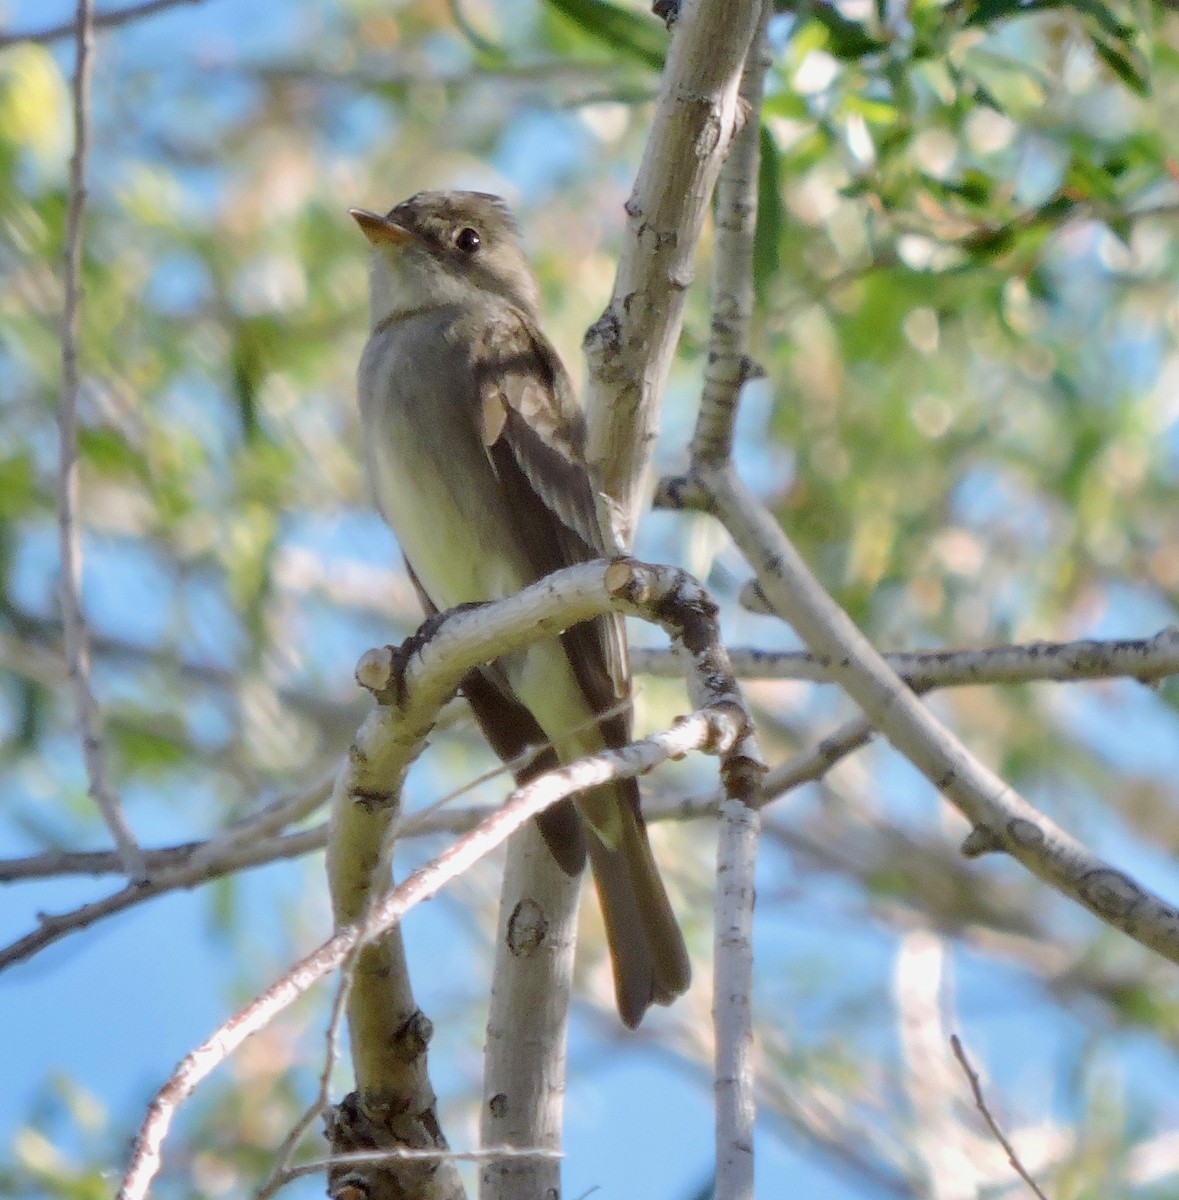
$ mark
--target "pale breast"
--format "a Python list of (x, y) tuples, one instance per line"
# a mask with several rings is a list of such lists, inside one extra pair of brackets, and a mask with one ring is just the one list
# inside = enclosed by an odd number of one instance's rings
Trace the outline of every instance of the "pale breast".
[(451, 324), (437, 314), (422, 314), (391, 326), (370, 338), (360, 364), (359, 387), (366, 465), (377, 502), (409, 563), (433, 602), (440, 608), (510, 595), (530, 581), (499, 495), (499, 483), (484, 448), (474, 419), (475, 389), (462, 354), (451, 343)]

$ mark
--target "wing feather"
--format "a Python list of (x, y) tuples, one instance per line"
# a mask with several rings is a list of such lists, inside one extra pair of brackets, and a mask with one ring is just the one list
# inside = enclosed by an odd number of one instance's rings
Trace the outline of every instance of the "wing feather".
[[(554, 348), (513, 309), (503, 308), (487, 322), (475, 343), (473, 367), (480, 400), (481, 436), (501, 486), (503, 501), (513, 514), (538, 577), (567, 566), (609, 554), (600, 524), (593, 486), (584, 459), (585, 425), (570, 382)], [(562, 637), (580, 684), (596, 711), (614, 707), (629, 694), (629, 667), (622, 619), (609, 615), (571, 628)], [(629, 738), (630, 719), (628, 711), (601, 723), (610, 741), (620, 744)]]

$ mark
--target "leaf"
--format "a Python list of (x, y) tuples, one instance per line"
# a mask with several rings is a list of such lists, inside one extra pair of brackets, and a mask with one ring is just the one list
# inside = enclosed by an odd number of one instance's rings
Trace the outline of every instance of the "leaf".
[(857, 114), (869, 123), (879, 125), (892, 125), (899, 119), (899, 109), (894, 102), (874, 99), (858, 95), (847, 95), (842, 102), (843, 111)]
[(816, 22), (825, 29), (827, 36), (824, 49), (835, 58), (843, 60), (857, 60), (868, 55), (877, 53), (887, 48), (888, 43), (876, 38), (861, 24), (845, 17), (834, 7), (825, 3), (816, 3), (810, 14), (811, 21)]
[(110, 477), (146, 479), (149, 473), (142, 454), (126, 440), (120, 432), (110, 427), (80, 429), (78, 437), (79, 452), (82, 458), (102, 474)]
[(31, 455), (23, 451), (0, 460), (0, 519), (12, 520), (26, 514), (35, 507), (38, 497)]
[(760, 161), (758, 185), (758, 211), (753, 250), (753, 270), (755, 294), (760, 304), (764, 302), (768, 284), (779, 268), (779, 244), (785, 216), (779, 184), (780, 158), (775, 141), (767, 128), (763, 125), (760, 131)]
[(1119, 78), (1137, 95), (1144, 97), (1150, 95), (1150, 83), (1145, 72), (1145, 68), (1134, 61), (1133, 51), (1128, 48), (1124, 51), (1110, 42), (1095, 38), (1093, 42), (1094, 51)]
[[(108, 734), (125, 770), (151, 775), (158, 775), (184, 764), (188, 759), (189, 752), (179, 723), (174, 719), (162, 720), (159, 714), (150, 714), (154, 727), (149, 729), (144, 725), (126, 723), (124, 719), (111, 720), (108, 725)], [(163, 731), (165, 725), (173, 727), (172, 737)], [(146, 712), (143, 719), (148, 719)]]
[(612, 53), (623, 54), (656, 70), (661, 70), (666, 56), (667, 35), (659, 24), (632, 11), (604, 0), (547, 0), (548, 7), (556, 11), (607, 47)]

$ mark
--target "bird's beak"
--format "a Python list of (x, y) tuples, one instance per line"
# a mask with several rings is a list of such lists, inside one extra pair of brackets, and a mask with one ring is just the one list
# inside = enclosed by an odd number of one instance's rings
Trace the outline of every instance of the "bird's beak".
[(404, 244), (413, 240), (413, 234), (408, 230), (388, 217), (382, 216), (365, 209), (351, 208), (348, 212), (357, 222), (368, 241), (373, 245), (390, 244)]

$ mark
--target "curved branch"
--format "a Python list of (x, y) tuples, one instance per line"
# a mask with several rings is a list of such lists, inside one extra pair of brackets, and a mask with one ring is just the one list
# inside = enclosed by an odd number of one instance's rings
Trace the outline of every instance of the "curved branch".
[[(159, 1168), (161, 1148), (176, 1109), (218, 1063), (322, 977), (341, 966), (358, 947), (368, 947), (397, 925), (406, 912), (458, 876), (547, 806), (584, 789), (647, 772), (660, 763), (698, 749), (721, 756), (721, 773), (731, 795), (739, 795), (760, 772), (760, 758), (751, 733), (752, 724), (718, 639), (714, 607), (706, 593), (683, 572), (620, 558), (583, 564), (558, 572), (510, 599), (443, 618), (409, 656), (397, 657), (391, 649), (368, 652), (358, 668), (358, 679), (383, 702), (358, 733), (334, 789), (332, 855), (337, 860), (365, 863), (365, 869), (336, 876), (332, 902), (338, 914), (362, 913), (188, 1055), (149, 1105), (118, 1200), (142, 1200)], [(366, 836), (372, 830), (350, 817), (355, 811), (395, 805), (405, 771), (421, 749), (435, 715), (471, 667), (609, 609), (657, 622), (677, 638), (691, 661), (693, 692), (704, 696), (705, 707), (644, 741), (575, 761), (518, 788), (505, 806), (493, 812), (481, 825), (370, 907), (367, 899), (379, 853)], [(420, 1023), (410, 1021), (404, 1032), (416, 1048)], [(376, 1013), (359, 1013), (362, 1024), (372, 1016), (374, 1030), (382, 1025)], [(378, 1072), (371, 1072), (370, 1088), (379, 1089)], [(362, 1104), (353, 1106), (361, 1119), (369, 1116)]]

